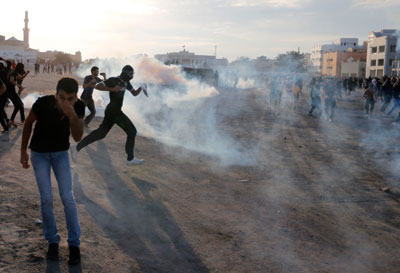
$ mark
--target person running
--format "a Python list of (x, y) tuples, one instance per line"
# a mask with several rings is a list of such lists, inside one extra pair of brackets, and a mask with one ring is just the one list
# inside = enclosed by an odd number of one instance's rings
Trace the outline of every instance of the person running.
[[(99, 69), (96, 65), (91, 68), (91, 75), (89, 75), (84, 78), (83, 87), (84, 89), (82, 93), (80, 98), (84, 101), (87, 108), (89, 109), (90, 113), (85, 119), (84, 122), (86, 128), (89, 124), (94, 117), (96, 113), (95, 104), (93, 100), (93, 92), (94, 88), (97, 83), (101, 82), (101, 79), (98, 77), (99, 73)], [(106, 74), (102, 73), (104, 80), (106, 80)]]
[[(58, 245), (60, 241), (53, 208), (53, 192), (51, 184), (51, 174), (50, 170), (53, 169), (58, 185), (60, 195), (64, 208), (68, 233), (69, 259), (68, 264), (80, 264), (80, 238), (81, 232), (76, 204), (72, 191), (72, 179), (69, 155), (68, 154), (70, 133), (75, 141), (79, 141), (83, 135), (83, 121), (85, 106), (83, 102), (77, 98), (78, 84), (76, 80), (71, 78), (63, 78), (58, 81), (55, 95), (44, 96), (38, 99), (33, 105), (24, 125), (22, 136), (21, 153), (20, 162), (25, 169), (30, 167), (29, 162), (30, 157), (40, 195), (41, 212), (43, 221), (43, 233), (49, 245), (47, 255), (47, 259), (52, 260), (58, 260), (59, 256), (58, 251)], [(27, 150), (29, 141), (32, 131), (32, 126), (36, 122), (29, 148), (31, 149), (31, 156), (29, 157)]]
[(366, 100), (365, 105), (366, 117), (370, 118), (372, 117), (372, 113), (374, 109), (375, 102), (376, 96), (376, 91), (375, 86), (371, 83), (364, 93), (363, 96)]
[(22, 83), (25, 78), (30, 72), (29, 70), (25, 72), (25, 70), (23, 69), (18, 72), (17, 73), (16, 81), (16, 85), (18, 88), (18, 95), (20, 96), (24, 88), (22, 85)]
[(109, 91), (110, 101), (105, 110), (105, 116), (99, 128), (93, 131), (75, 146), (71, 147), (71, 155), (74, 162), (77, 163), (77, 153), (86, 146), (105, 137), (114, 125), (115, 123), (124, 130), (127, 135), (127, 138), (125, 146), (125, 150), (127, 155), (127, 165), (138, 165), (144, 162), (143, 160), (134, 157), (134, 148), (137, 131), (130, 119), (122, 112), (121, 108), (122, 108), (125, 91), (126, 89), (134, 96), (138, 96), (142, 90), (147, 97), (147, 88), (146, 84), (142, 84), (136, 91), (130, 83), (134, 75), (134, 69), (129, 65), (125, 65), (119, 77), (112, 77), (103, 82), (98, 83), (95, 87), (98, 91)]
[(24, 105), (20, 97), (17, 93), (16, 90), (16, 86), (20, 85), (17, 83), (18, 75), (22, 75), (25, 74), (24, 67), (23, 63), (18, 63), (16, 66), (15, 70), (10, 74), (9, 79), (9, 84), (7, 88), (8, 94), (9, 99), (11, 100), (14, 106), (14, 110), (11, 116), (10, 123), (11, 126), (17, 127), (17, 125), (15, 122), (15, 118), (18, 112), (20, 112), (21, 122), (23, 123), (25, 120)]

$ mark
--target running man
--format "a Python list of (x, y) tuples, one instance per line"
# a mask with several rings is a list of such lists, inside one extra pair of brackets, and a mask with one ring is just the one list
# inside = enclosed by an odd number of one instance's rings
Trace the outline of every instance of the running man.
[[(94, 88), (97, 83), (101, 82), (101, 79), (98, 77), (99, 73), (99, 69), (96, 65), (91, 68), (91, 75), (89, 75), (84, 78), (83, 87), (84, 89), (82, 93), (80, 98), (84, 101), (87, 108), (89, 109), (90, 113), (85, 119), (84, 122), (85, 127), (89, 127), (88, 126), (90, 122), (94, 117), (96, 113), (95, 105), (92, 97)], [(102, 77), (103, 75), (104, 80), (106, 80), (106, 75), (105, 73), (101, 73)]]
[(71, 133), (75, 141), (79, 141), (83, 135), (83, 119), (85, 107), (83, 102), (77, 99), (78, 87), (78, 83), (75, 79), (69, 78), (63, 78), (58, 81), (55, 95), (50, 95), (41, 97), (34, 103), (30, 112), (25, 122), (22, 136), (21, 153), (20, 162), (25, 169), (29, 168), (29, 156), (27, 152), (28, 144), (32, 131), (33, 122), (36, 123), (31, 141), (29, 147), (31, 150), (31, 159), (37, 184), (39, 189), (40, 197), (41, 210), (43, 222), (43, 232), (49, 244), (47, 255), (47, 259), (52, 260), (58, 260), (59, 256), (58, 249), (60, 238), (53, 209), (53, 192), (51, 184), (51, 169), (53, 169), (58, 185), (60, 195), (64, 208), (68, 232), (69, 259), (68, 264), (80, 264), (80, 238), (81, 232), (76, 204), (72, 191), (72, 179), (69, 155), (68, 156), (69, 142), (69, 137)]
[(138, 96), (142, 90), (147, 97), (147, 84), (142, 84), (136, 91), (129, 82), (133, 79), (134, 73), (134, 69), (129, 65), (125, 65), (119, 77), (112, 77), (103, 82), (98, 83), (95, 87), (98, 91), (109, 91), (110, 101), (105, 110), (105, 116), (102, 123), (99, 128), (93, 131), (75, 146), (71, 146), (71, 155), (72, 159), (76, 164), (77, 160), (77, 153), (86, 146), (94, 142), (104, 138), (114, 125), (115, 123), (124, 130), (127, 135), (127, 141), (126, 139), (125, 149), (127, 156), (127, 165), (139, 165), (144, 161), (135, 157), (134, 156), (134, 148), (137, 131), (135, 127), (131, 121), (121, 110), (124, 98), (125, 90), (127, 90), (134, 96)]

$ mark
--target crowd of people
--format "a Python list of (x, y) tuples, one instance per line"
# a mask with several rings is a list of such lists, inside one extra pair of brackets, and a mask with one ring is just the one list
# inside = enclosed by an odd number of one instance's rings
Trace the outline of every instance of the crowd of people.
[[(80, 240), (81, 232), (75, 200), (72, 191), (72, 181), (70, 165), (70, 158), (77, 164), (78, 153), (87, 146), (105, 137), (115, 124), (124, 130), (126, 134), (125, 150), (127, 158), (126, 165), (140, 165), (144, 161), (135, 156), (134, 151), (137, 130), (131, 120), (123, 113), (122, 108), (125, 92), (137, 97), (142, 91), (147, 97), (147, 85), (143, 84), (135, 90), (130, 82), (134, 76), (134, 68), (129, 65), (124, 66), (119, 76), (107, 78), (105, 73), (99, 73), (99, 68), (94, 65), (91, 69), (91, 74), (85, 77), (83, 83), (84, 90), (79, 101), (78, 96), (79, 83), (74, 79), (65, 77), (58, 81), (55, 95), (43, 96), (34, 103), (25, 121), (24, 106), (20, 96), (23, 89), (22, 82), (29, 72), (25, 70), (24, 65), (0, 58), (0, 122), (5, 133), (13, 126), (18, 126), (14, 119), (19, 112), (21, 123), (25, 122), (22, 137), (20, 162), (23, 168), (29, 168), (32, 163), (40, 195), (43, 224), (43, 232), (49, 244), (47, 258), (51, 260), (59, 260), (59, 236), (53, 209), (53, 191), (51, 185), (50, 168), (55, 172), (67, 222), (69, 254), (69, 264), (80, 264)], [(382, 104), (380, 110), (388, 115), (394, 112), (400, 105), (400, 79), (396, 77), (357, 79), (342, 79), (330, 77), (313, 77), (309, 80), (305, 78), (281, 76), (267, 80), (268, 102), (278, 114), (284, 106), (294, 111), (301, 101), (301, 97), (308, 89), (312, 105), (307, 115), (311, 116), (315, 113), (329, 121), (333, 121), (337, 102), (344, 94), (349, 96), (357, 89), (362, 89), (365, 100), (365, 115), (370, 118), (378, 101)], [(105, 115), (99, 127), (84, 137), (84, 126), (88, 127), (96, 112), (92, 95), (94, 90), (109, 92), (110, 101), (105, 110)], [(12, 101), (14, 107), (10, 120), (4, 108), (8, 99)], [(70, 145), (69, 140), (70, 134), (78, 145)], [(89, 108), (90, 114), (85, 119), (85, 107)], [(400, 124), (400, 112), (395, 122)], [(52, 71), (52, 66), (48, 65), (47, 72)], [(31, 150), (30, 156), (27, 149)]]
[[(311, 117), (315, 112), (320, 116), (331, 122), (333, 121), (337, 101), (341, 99), (344, 94), (349, 96), (358, 89), (363, 91), (363, 97), (365, 100), (364, 108), (366, 117), (371, 118), (376, 105), (379, 101), (381, 105), (380, 111), (390, 116), (400, 105), (400, 81), (399, 77), (389, 77), (385, 76), (383, 79), (375, 78), (345, 78), (323, 77), (313, 77), (309, 80), (303, 78), (289, 77), (275, 77), (267, 81), (267, 88), (269, 91), (268, 100), (275, 112), (279, 112), (282, 107), (286, 107), (290, 109), (295, 109), (299, 102), (300, 95), (307, 89), (310, 95), (311, 107), (308, 113)], [(395, 124), (400, 124), (400, 111), (394, 123)], [(388, 112), (386, 111), (393, 101), (392, 106)]]
[(72, 63), (64, 64), (55, 64), (55, 62), (53, 61), (49, 61), (42, 64), (38, 63), (40, 62), (35, 63), (34, 67), (35, 75), (41, 73), (42, 70), (42, 73), (56, 73), (61, 75), (64, 74), (72, 74), (72, 71), (73, 67)]

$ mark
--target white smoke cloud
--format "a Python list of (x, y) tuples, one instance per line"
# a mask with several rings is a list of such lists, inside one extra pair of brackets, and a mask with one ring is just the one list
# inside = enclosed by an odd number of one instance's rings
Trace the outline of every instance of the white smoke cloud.
[(237, 86), (238, 88), (247, 89), (254, 88), (255, 86), (255, 80), (253, 79), (247, 79), (239, 78), (239, 80)]
[[(123, 60), (115, 59), (98, 59), (92, 64), (81, 65), (77, 73), (83, 77), (90, 74), (90, 67), (94, 65), (98, 66), (101, 72), (106, 72), (108, 77), (119, 75), (123, 66), (129, 64), (135, 68), (135, 76), (132, 83), (136, 90), (143, 81), (149, 85), (148, 98), (141, 94), (134, 98), (130, 93), (126, 92), (124, 101), (123, 110), (131, 119), (138, 130), (138, 134), (155, 139), (166, 144), (181, 147), (216, 157), (224, 165), (248, 165), (252, 163), (249, 156), (243, 153), (240, 145), (233, 140), (233, 138), (219, 129), (217, 111), (218, 89), (194, 79), (189, 80), (185, 78), (180, 68), (176, 66), (167, 66), (152, 58), (140, 56), (127, 58)], [(97, 107), (107, 105), (108, 101), (108, 92), (94, 91), (94, 99), (98, 101)], [(225, 105), (227, 112), (231, 112), (230, 105)]]

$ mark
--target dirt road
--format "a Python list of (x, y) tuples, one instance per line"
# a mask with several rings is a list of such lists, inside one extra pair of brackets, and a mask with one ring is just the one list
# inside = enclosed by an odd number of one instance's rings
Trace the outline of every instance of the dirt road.
[[(137, 137), (136, 154), (146, 160), (145, 165), (126, 168), (124, 150), (125, 137), (122, 130), (115, 126), (104, 140), (94, 143), (80, 152), (78, 164), (73, 166), (74, 186), (82, 229), (82, 266), (67, 268), (66, 232), (60, 200), (57, 195), (55, 207), (62, 239), (60, 263), (45, 262), (44, 255), (47, 247), (39, 226), (33, 220), (40, 219), (39, 198), (32, 169), (24, 170), (18, 164), (21, 128), (15, 129), (8, 135), (0, 135), (0, 208), (0, 272), (98, 272), (336, 272), (400, 272), (400, 216), (399, 173), (392, 163), (400, 157), (399, 141), (400, 129), (391, 125), (391, 119), (378, 112), (372, 120), (365, 119), (362, 110), (361, 90), (339, 101), (333, 124), (307, 114), (309, 105), (306, 97), (302, 98), (302, 104), (294, 111), (273, 112), (262, 90), (221, 90), (220, 95), (209, 102), (216, 104), (219, 127), (221, 131), (230, 135), (243, 147), (243, 157), (252, 159), (250, 165), (221, 165), (216, 158), (175, 147), (168, 147), (149, 138)], [(233, 114), (224, 112), (226, 103), (237, 109)], [(97, 117), (90, 128), (96, 128), (101, 119)], [(386, 187), (390, 187), (390, 192), (381, 191)]]

